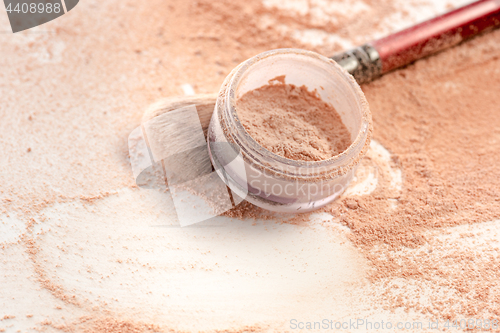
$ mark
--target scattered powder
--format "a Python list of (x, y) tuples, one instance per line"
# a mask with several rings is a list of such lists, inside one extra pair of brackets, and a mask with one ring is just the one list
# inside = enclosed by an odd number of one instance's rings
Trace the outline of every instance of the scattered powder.
[(266, 210), (252, 204), (247, 201), (242, 201), (239, 205), (234, 208), (223, 213), (222, 215), (227, 217), (234, 218), (242, 220), (255, 219), (269, 220), (273, 220), (277, 217), (277, 213)]
[[(406, 69), (393, 73), (363, 88), (372, 109), (376, 139), (393, 153), (393, 160), (403, 169), (403, 187), (396, 210), (388, 209), (387, 195), (382, 187), (370, 196), (360, 198), (358, 209), (341, 209), (340, 220), (352, 230), (352, 240), (364, 250), (375, 266), (374, 279), (406, 278), (422, 287), (427, 284), (426, 291), (437, 294), (444, 287), (453, 289), (448, 303), (438, 300), (422, 306), (422, 312), (454, 318), (470, 317), (479, 318), (500, 319), (500, 290), (494, 286), (500, 278), (498, 243), (490, 241), (492, 251), (487, 255), (474, 254), (454, 238), (445, 243), (436, 238), (443, 228), (492, 221), (500, 218), (500, 166), (498, 162), (500, 139), (497, 93), (500, 89), (500, 48), (497, 43), (500, 31), (486, 35), (430, 58), (420, 61)], [(402, 295), (399, 303), (389, 296), (390, 305), (410, 308), (417, 295), (408, 288), (398, 288)], [(441, 249), (433, 254), (424, 254), (427, 247)], [(420, 256), (415, 257), (413, 249), (422, 249)], [(498, 227), (498, 220), (490, 226)], [(459, 304), (455, 310), (451, 304)]]
[(155, 325), (141, 323), (137, 323), (128, 321), (123, 321), (108, 317), (100, 320), (95, 321), (90, 328), (84, 330), (83, 332), (87, 333), (130, 333), (153, 332), (158, 332), (162, 331), (161, 328)]
[(73, 323), (59, 325), (48, 321), (43, 322), (42, 325), (51, 327), (64, 332), (102, 333), (136, 333), (159, 332), (173, 332), (172, 330), (164, 329), (157, 325), (138, 322), (136, 321), (119, 319), (103, 315), (100, 317), (95, 317), (83, 316)]
[(351, 143), (350, 134), (335, 109), (319, 97), (316, 91), (312, 92), (304, 86), (298, 87), (294, 85), (284, 83), (284, 76), (271, 80), (269, 84), (248, 92), (239, 98), (236, 103), (238, 115), (247, 132), (260, 144), (268, 150), (280, 156), (290, 159), (308, 161), (321, 161), (336, 155), (348, 148)]
[[(500, 216), (500, 169), (497, 152), (500, 148), (500, 136), (497, 100), (497, 93), (500, 89), (500, 48), (497, 42), (500, 31), (495, 31), (388, 75), (363, 87), (372, 112), (374, 123), (374, 137), (392, 152), (394, 164), (403, 170), (403, 189), (398, 198), (395, 210), (389, 205), (394, 193), (387, 191), (387, 183), (382, 182), (372, 195), (343, 199), (322, 209), (351, 230), (351, 239), (373, 264), (372, 282), (379, 287), (378, 296), (387, 308), (399, 308), (412, 309), (431, 316), (447, 319), (477, 318), (500, 321), (500, 289), (496, 286), (500, 278), (500, 243), (494, 237), (483, 250), (479, 245), (483, 236), (468, 233), (458, 238), (476, 245), (471, 249), (453, 237), (445, 241), (439, 239), (445, 228), (477, 224), (476, 231), (483, 229), (482, 223), (495, 220), (483, 234), (492, 234), (497, 230)], [(228, 216), (247, 218), (267, 218), (260, 208), (246, 204), (227, 212)], [(310, 214), (292, 217), (292, 221), (308, 221)]]

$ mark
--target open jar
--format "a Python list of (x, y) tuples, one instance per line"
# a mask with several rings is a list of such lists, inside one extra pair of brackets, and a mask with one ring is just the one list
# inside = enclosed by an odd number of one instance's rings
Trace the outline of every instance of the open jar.
[[(225, 80), (220, 90), (208, 132), (208, 145), (211, 161), (218, 174), (233, 193), (257, 206), (273, 211), (293, 213), (311, 211), (327, 204), (336, 199), (347, 187), (354, 176), (357, 165), (364, 156), (370, 144), (372, 123), (369, 107), (362, 90), (351, 75), (332, 60), (313, 52), (296, 49), (279, 49), (265, 52), (247, 60), (236, 67)], [(321, 99), (334, 107), (351, 135), (351, 144), (345, 151), (328, 159), (320, 161), (301, 161), (289, 159), (275, 154), (264, 148), (251, 137), (240, 122), (235, 104), (238, 98), (248, 92), (265, 85), (272, 79), (284, 75), (287, 84), (306, 87), (310, 91), (316, 91)]]

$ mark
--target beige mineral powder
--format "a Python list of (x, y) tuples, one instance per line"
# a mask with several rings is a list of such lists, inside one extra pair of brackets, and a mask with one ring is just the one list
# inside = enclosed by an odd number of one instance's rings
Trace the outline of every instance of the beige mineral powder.
[(266, 85), (246, 93), (237, 100), (236, 105), (238, 116), (246, 130), (258, 143), (268, 150), (280, 156), (294, 160), (311, 161), (319, 161), (327, 159), (340, 153), (347, 149), (351, 142), (350, 134), (334, 107), (321, 99), (316, 91), (310, 91), (304, 86), (299, 87), (292, 84), (284, 84), (285, 77), (281, 76), (272, 80)]

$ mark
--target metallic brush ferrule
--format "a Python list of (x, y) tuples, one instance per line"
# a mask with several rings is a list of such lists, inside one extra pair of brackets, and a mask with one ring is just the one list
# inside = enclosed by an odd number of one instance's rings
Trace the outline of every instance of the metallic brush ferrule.
[(375, 48), (369, 44), (365, 44), (365, 45), (340, 53), (332, 57), (331, 58), (350, 73), (356, 80), (360, 84), (369, 82), (380, 76), (382, 72), (382, 63), (379, 54)]

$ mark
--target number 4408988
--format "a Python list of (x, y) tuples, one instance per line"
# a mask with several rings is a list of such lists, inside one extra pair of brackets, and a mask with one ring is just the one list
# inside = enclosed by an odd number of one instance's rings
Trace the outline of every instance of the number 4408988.
[(54, 13), (60, 13), (62, 9), (61, 8), (61, 4), (59, 3), (51, 4), (53, 3), (21, 3), (23, 4), (17, 3), (13, 9), (10, 2), (6, 9), (8, 13), (16, 12), (17, 13), (49, 13), (47, 14)]
[(471, 318), (467, 319), (463, 319), (459, 320), (457, 319), (452, 321), (448, 320), (445, 322), (444, 327), (448, 329), (455, 328), (455, 329), (468, 330), (476, 329), (489, 331), (490, 330), (497, 330), (500, 326), (500, 322), (496, 319), (491, 320), (487, 319), (484, 320), (480, 319), (476, 319)]

